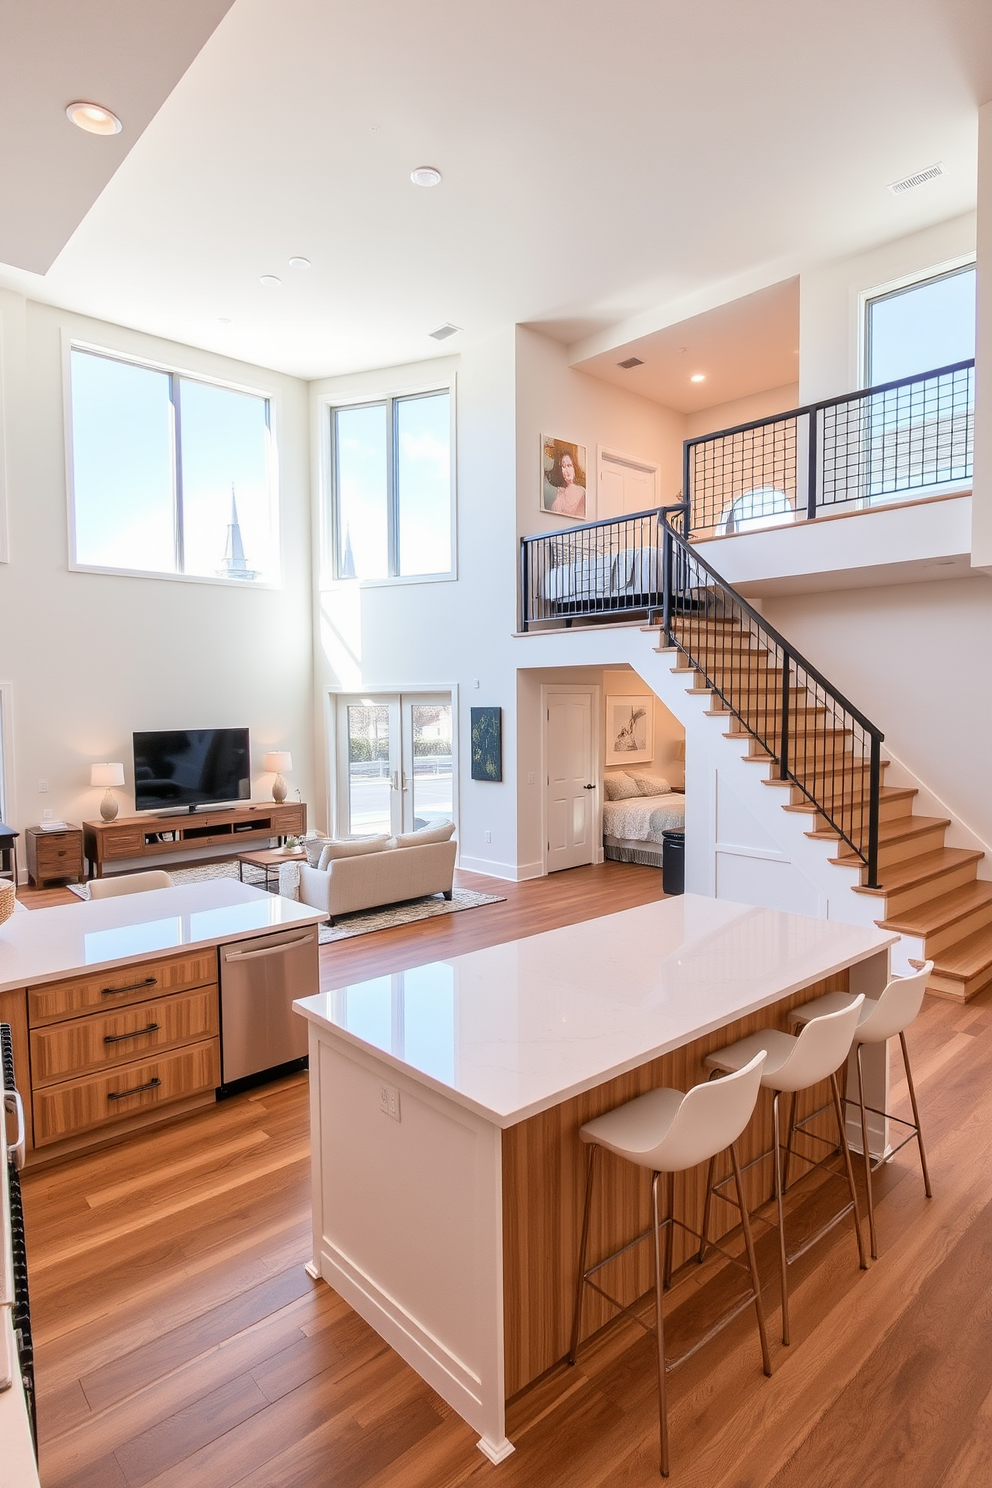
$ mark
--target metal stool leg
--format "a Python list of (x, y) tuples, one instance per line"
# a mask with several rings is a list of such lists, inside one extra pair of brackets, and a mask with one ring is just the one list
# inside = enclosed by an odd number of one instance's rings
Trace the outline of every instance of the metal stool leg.
[(770, 1378), (772, 1371), (763, 1307), (761, 1300), (758, 1274), (749, 1214), (746, 1202), (740, 1166), (735, 1144), (731, 1144), (730, 1155), (741, 1217), (742, 1226), (753, 1288), (755, 1295), (754, 1302), (760, 1339), (764, 1374)]
[[(659, 1203), (658, 1193), (661, 1174), (655, 1173), (652, 1180), (652, 1196), (656, 1317), (657, 1362), (658, 1370), (660, 1450), (660, 1471), (662, 1476), (669, 1477), (669, 1455), (667, 1405), (667, 1389), (665, 1359), (663, 1305), (664, 1275), (662, 1267)], [(670, 1245), (671, 1225), (667, 1224), (666, 1234), (666, 1252)]]
[(788, 1131), (785, 1151), (783, 1177), (783, 1191), (787, 1191), (789, 1184), (790, 1163), (796, 1126), (796, 1116), (798, 1097), (798, 1092), (791, 1092)]
[(788, 1347), (790, 1340), (788, 1301), (787, 1258), (785, 1236), (780, 1135), (779, 1092), (775, 1092), (773, 1100), (773, 1145), (774, 1183), (779, 1240), (780, 1262), (780, 1286), (782, 1321), (782, 1344)]
[(834, 1107), (837, 1120), (854, 1215), (860, 1267), (866, 1270), (868, 1264), (865, 1252), (861, 1224), (860, 1213), (848, 1141), (836, 1073), (830, 1077)]
[(697, 1254), (697, 1260), (699, 1264), (703, 1263), (708, 1237), (709, 1223), (716, 1158), (714, 1156), (708, 1161), (703, 1214), (700, 1235), (700, 1245)]
[(868, 1214), (870, 1248), (872, 1259), (877, 1259), (877, 1241), (874, 1212), (872, 1174), (872, 1167), (865, 1100), (862, 1055), (863, 1045), (856, 1044), (856, 1059), (858, 1082), (858, 1094), (866, 1186), (866, 1198)]
[(925, 1193), (928, 1198), (932, 1198), (932, 1192), (920, 1122), (914, 1083), (912, 1075), (904, 1030), (899, 1035), (913, 1114), (925, 1186)]
[(672, 1259), (674, 1232), (673, 1220), (675, 1211), (674, 1200), (674, 1173), (668, 1173), (666, 1177), (666, 1195), (665, 1199), (666, 1209), (666, 1222), (664, 1256), (664, 1273), (663, 1284), (664, 1290), (670, 1289), (672, 1278)]
[(590, 1144), (587, 1162), (586, 1187), (581, 1236), (572, 1330), (568, 1360), (570, 1366), (575, 1364), (585, 1280), (585, 1268), (593, 1186), (595, 1160), (599, 1149), (596, 1144)]

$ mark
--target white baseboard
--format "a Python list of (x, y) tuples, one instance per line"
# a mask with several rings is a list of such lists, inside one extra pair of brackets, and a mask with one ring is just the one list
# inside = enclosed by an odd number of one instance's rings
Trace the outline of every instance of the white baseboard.
[(458, 862), (458, 867), (464, 871), (478, 873), (515, 882), (518, 877), (518, 870), (517, 865), (461, 855)]
[(546, 871), (543, 861), (538, 861), (527, 864), (518, 865), (516, 872), (516, 881), (525, 881), (545, 876)]

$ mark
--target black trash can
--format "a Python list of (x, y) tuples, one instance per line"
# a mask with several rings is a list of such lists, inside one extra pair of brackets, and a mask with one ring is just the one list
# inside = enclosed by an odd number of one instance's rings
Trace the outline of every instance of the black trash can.
[(663, 890), (666, 895), (677, 895), (684, 893), (684, 874), (685, 832), (680, 830), (663, 831)]

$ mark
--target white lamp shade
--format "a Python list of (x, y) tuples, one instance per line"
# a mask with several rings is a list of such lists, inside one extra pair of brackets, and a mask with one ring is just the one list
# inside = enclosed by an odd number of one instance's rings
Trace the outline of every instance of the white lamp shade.
[(104, 763), (92, 763), (91, 770), (91, 785), (109, 788), (123, 786), (125, 782), (123, 763)]
[(292, 770), (292, 760), (291, 753), (287, 751), (271, 751), (264, 754), (264, 769), (268, 772), (280, 773)]

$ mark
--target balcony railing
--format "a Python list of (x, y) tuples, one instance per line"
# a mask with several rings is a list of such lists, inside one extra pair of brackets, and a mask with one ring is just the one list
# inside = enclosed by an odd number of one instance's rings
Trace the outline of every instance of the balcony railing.
[(966, 485), (972, 480), (974, 429), (974, 359), (687, 440), (684, 445), (683, 491), (690, 507), (690, 531), (693, 538), (730, 534), (836, 512), (863, 509), (898, 499), (911, 499)]

